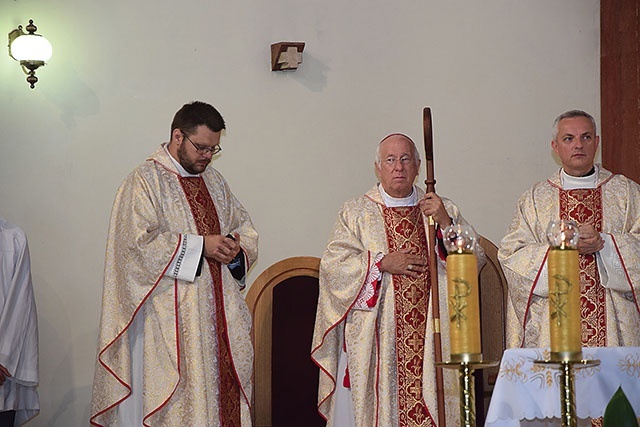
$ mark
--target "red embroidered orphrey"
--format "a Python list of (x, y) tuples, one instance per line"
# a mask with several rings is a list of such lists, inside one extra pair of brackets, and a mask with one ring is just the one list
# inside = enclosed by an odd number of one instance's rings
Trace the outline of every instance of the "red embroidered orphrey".
[[(434, 420), (426, 405), (422, 394), (423, 360), (430, 287), (430, 277), (428, 270), (416, 278), (404, 275), (393, 275), (395, 311), (396, 319), (396, 351), (398, 395), (399, 427), (435, 426)], [(411, 253), (428, 260), (426, 235), (422, 214), (418, 206), (390, 208), (382, 207), (389, 252), (393, 252), (408, 248)]]
[[(220, 385), (220, 422), (223, 427), (241, 427), (240, 406), (240, 392), (232, 361), (225, 316), (220, 263), (206, 257), (212, 276), (212, 289), (215, 306), (215, 316), (212, 320), (215, 324), (218, 346), (218, 362)], [(218, 215), (205, 182), (201, 177), (181, 177), (180, 181), (190, 206), (199, 235), (220, 234), (220, 228)]]
[[(582, 344), (586, 347), (599, 347), (606, 346), (607, 329), (606, 320), (606, 296), (605, 291), (601, 284), (595, 254), (579, 255), (581, 291), (581, 318)], [(598, 232), (602, 232), (602, 192), (600, 187), (593, 189), (560, 190), (560, 198), (559, 202), (560, 218), (564, 220), (573, 220), (579, 225), (591, 222)]]

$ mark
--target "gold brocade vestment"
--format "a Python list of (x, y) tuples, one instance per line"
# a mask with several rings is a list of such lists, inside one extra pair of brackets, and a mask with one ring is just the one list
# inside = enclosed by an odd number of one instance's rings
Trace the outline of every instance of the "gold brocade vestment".
[[(348, 356), (349, 388), (350, 400), (353, 406), (353, 424), (357, 427), (397, 427), (401, 425), (435, 425), (431, 420), (437, 420), (437, 409), (433, 344), (433, 325), (427, 279), (421, 278), (411, 283), (402, 279), (396, 283), (392, 274), (379, 274), (375, 260), (381, 254), (388, 254), (393, 248), (410, 247), (422, 254), (427, 253), (426, 220), (421, 214), (410, 218), (407, 213), (414, 208), (386, 208), (376, 185), (364, 195), (346, 202), (339, 213), (320, 263), (320, 289), (311, 356), (320, 369), (318, 400), (318, 410), (327, 421), (327, 427), (344, 427), (334, 422), (338, 396), (336, 392), (337, 383), (344, 373), (338, 369), (340, 356), (345, 348)], [(444, 370), (444, 391), (448, 426), (459, 425), (459, 397), (456, 372)], [(360, 297), (373, 281), (378, 282), (377, 298), (372, 306), (359, 305)], [(443, 258), (438, 259), (439, 301), (446, 301), (446, 270)], [(466, 223), (458, 209), (449, 199), (442, 198), (446, 209), (455, 223)], [(441, 330), (443, 355), (449, 355), (448, 327)], [(414, 332), (417, 339), (409, 343), (418, 345), (413, 349), (407, 349), (401, 341)], [(442, 318), (448, 316), (448, 304), (441, 304), (440, 311)], [(418, 200), (423, 197), (424, 192), (416, 187)], [(484, 261), (484, 253), (478, 253), (480, 266)], [(407, 379), (413, 381), (416, 387), (408, 387)], [(398, 319), (398, 313), (404, 313), (404, 322)], [(399, 323), (406, 329), (397, 332)]]
[(581, 307), (583, 312), (582, 337), (584, 346), (640, 346), (640, 307), (638, 300), (640, 285), (640, 185), (621, 175), (616, 175), (597, 165), (595, 189), (563, 190), (559, 171), (547, 180), (536, 184), (521, 196), (512, 223), (500, 245), (498, 256), (508, 282), (509, 302), (507, 314), (507, 343), (509, 347), (545, 348), (549, 346), (548, 288), (546, 282), (546, 259), (549, 248), (545, 231), (550, 221), (560, 217), (575, 219), (580, 225), (590, 220), (608, 242), (609, 248), (590, 258), (581, 256)]
[[(127, 176), (118, 190), (113, 207), (107, 244), (98, 354), (94, 377), (90, 421), (93, 426), (118, 426), (120, 404), (131, 395), (133, 362), (131, 326), (142, 317), (140, 342), (142, 347), (142, 390), (138, 390), (144, 425), (156, 427), (190, 426), (221, 427), (230, 419), (236, 420), (233, 425), (251, 426), (250, 404), (253, 351), (250, 338), (251, 317), (238, 283), (226, 266), (205, 264), (193, 282), (173, 277), (169, 269), (173, 260), (182, 258), (185, 241), (204, 232), (238, 233), (248, 269), (257, 257), (258, 235), (247, 212), (233, 194), (221, 174), (210, 166), (194, 182), (195, 189), (185, 190), (179, 173), (163, 147)], [(228, 387), (229, 369), (233, 375), (237, 392)], [(223, 397), (232, 390), (231, 400)]]

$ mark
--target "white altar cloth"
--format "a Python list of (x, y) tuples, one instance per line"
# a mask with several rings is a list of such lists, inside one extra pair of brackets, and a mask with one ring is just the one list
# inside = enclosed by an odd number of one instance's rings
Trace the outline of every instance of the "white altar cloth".
[[(548, 365), (534, 364), (535, 360), (547, 360), (550, 356), (550, 349), (523, 349), (507, 349), (503, 355), (498, 376), (487, 413), (485, 427), (551, 426), (560, 424), (561, 411), (559, 386), (561, 370)], [(600, 360), (600, 365), (578, 369), (574, 369), (576, 414), (579, 419), (579, 425), (590, 425), (588, 419), (603, 416), (607, 404), (618, 388), (622, 387), (637, 416), (640, 416), (640, 347), (605, 347), (603, 348), (582, 348), (583, 359)]]

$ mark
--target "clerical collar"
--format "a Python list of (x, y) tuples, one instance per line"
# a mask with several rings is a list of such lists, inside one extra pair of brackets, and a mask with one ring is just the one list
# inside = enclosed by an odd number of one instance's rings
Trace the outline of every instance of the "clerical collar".
[(417, 205), (418, 201), (417, 193), (414, 186), (412, 192), (409, 196), (402, 198), (396, 198), (391, 196), (383, 189), (382, 185), (378, 185), (379, 191), (385, 206), (390, 207), (396, 207), (413, 206)]
[(177, 169), (181, 177), (198, 177), (201, 175), (197, 174), (192, 174), (185, 170), (183, 166), (172, 156), (168, 149), (168, 144), (166, 143), (162, 145), (162, 146), (174, 165)]
[(578, 177), (569, 175), (561, 168), (560, 177), (563, 190), (568, 190), (590, 188), (595, 188), (596, 186), (599, 168), (595, 164), (591, 172), (587, 175)]

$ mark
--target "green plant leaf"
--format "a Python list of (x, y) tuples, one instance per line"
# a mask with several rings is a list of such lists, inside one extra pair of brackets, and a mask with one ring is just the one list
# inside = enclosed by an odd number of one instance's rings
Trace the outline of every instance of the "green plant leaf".
[(637, 417), (630, 403), (621, 387), (619, 387), (608, 404), (605, 410), (603, 422), (603, 427), (639, 427)]

